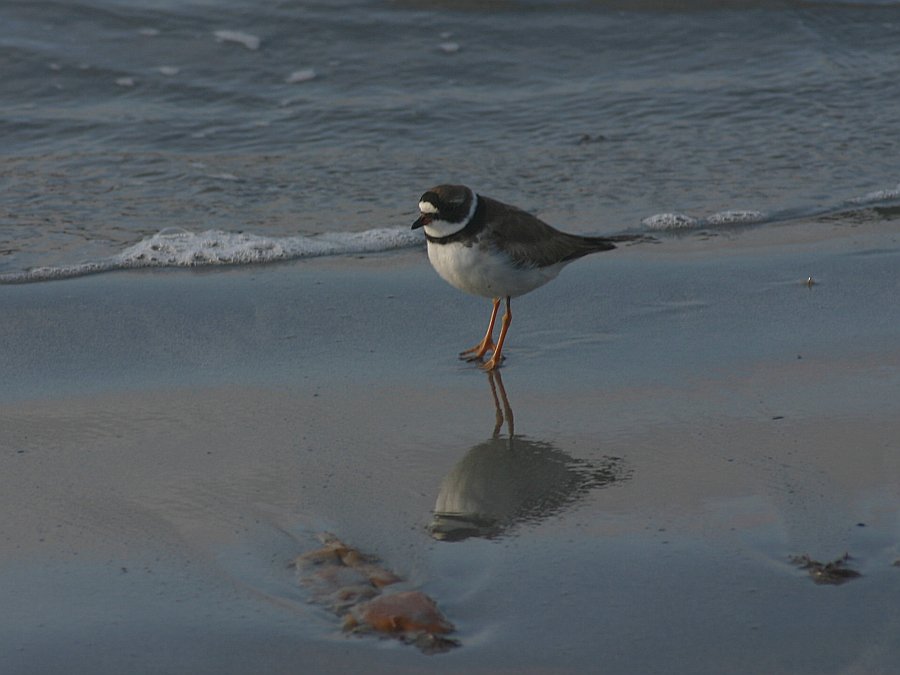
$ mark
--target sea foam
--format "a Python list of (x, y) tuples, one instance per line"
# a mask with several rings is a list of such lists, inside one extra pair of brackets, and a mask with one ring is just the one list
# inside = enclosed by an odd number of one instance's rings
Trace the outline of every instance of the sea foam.
[(724, 210), (704, 217), (675, 212), (660, 213), (643, 218), (640, 223), (644, 229), (657, 232), (672, 232), (757, 225), (782, 222), (868, 208), (885, 204), (892, 204), (900, 200), (900, 183), (896, 187), (869, 192), (861, 196), (825, 205), (790, 208), (768, 212), (753, 210)]
[(0, 283), (23, 283), (70, 278), (108, 271), (154, 267), (158, 268), (199, 267), (219, 265), (238, 265), (274, 262), (313, 257), (383, 252), (422, 245), (423, 239), (420, 234), (404, 228), (379, 228), (356, 233), (327, 233), (309, 236), (269, 237), (251, 234), (212, 230), (196, 233), (176, 228), (169, 228), (140, 241), (110, 257), (70, 265), (37, 267), (21, 272), (0, 274)]
[(868, 193), (861, 197), (849, 200), (849, 203), (863, 205), (873, 204), (884, 201), (891, 201), (900, 199), (900, 183), (895, 188), (875, 191)]
[(213, 33), (219, 42), (227, 42), (236, 43), (242, 45), (248, 49), (254, 51), (259, 49), (261, 42), (259, 37), (242, 31), (226, 30), (218, 30)]
[(644, 218), (641, 223), (644, 228), (655, 231), (668, 231), (691, 230), (703, 228), (757, 224), (769, 221), (771, 217), (763, 212), (752, 210), (728, 210), (715, 213), (705, 217), (694, 217), (681, 213), (666, 213), (658, 214)]

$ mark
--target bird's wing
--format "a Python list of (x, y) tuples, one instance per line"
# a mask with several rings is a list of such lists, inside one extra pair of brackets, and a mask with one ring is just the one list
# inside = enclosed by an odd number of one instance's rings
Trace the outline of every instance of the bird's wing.
[(615, 244), (608, 239), (599, 237), (584, 237), (559, 231), (532, 215), (515, 207), (509, 206), (485, 197), (480, 197), (485, 207), (484, 219), (488, 222), (494, 224), (494, 227), (484, 231), (482, 235), (488, 243), (498, 249), (505, 251), (516, 265), (522, 267), (545, 267), (573, 260), (591, 253), (615, 248)]

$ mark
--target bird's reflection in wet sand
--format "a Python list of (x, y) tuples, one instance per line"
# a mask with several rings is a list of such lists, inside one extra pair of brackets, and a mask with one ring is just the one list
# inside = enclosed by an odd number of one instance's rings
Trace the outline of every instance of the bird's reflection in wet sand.
[[(595, 463), (574, 458), (548, 442), (529, 439), (515, 434), (512, 410), (499, 372), (492, 371), (487, 374), (495, 409), (496, 422), (491, 438), (471, 448), (443, 480), (428, 530), (436, 540), (458, 541), (471, 537), (490, 538), (500, 536), (521, 522), (536, 522), (560, 512), (593, 489), (603, 487), (628, 478), (629, 474), (620, 458), (607, 456)], [(508, 434), (501, 434), (505, 422)]]

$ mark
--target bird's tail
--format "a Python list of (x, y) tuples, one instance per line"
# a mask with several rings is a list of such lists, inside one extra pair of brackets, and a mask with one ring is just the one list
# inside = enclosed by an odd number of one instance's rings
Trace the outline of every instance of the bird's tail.
[(644, 243), (654, 243), (658, 241), (655, 237), (644, 234), (621, 234), (600, 238), (612, 243), (627, 243), (631, 244)]
[(617, 244), (642, 243), (656, 241), (655, 238), (646, 235), (628, 234), (623, 234), (604, 237), (595, 237), (575, 235), (564, 235), (567, 249), (564, 254), (553, 260), (553, 262), (567, 262), (593, 253), (611, 250), (617, 248)]
[(580, 237), (583, 243), (595, 251), (601, 251), (615, 249), (617, 244), (626, 244), (649, 243), (655, 242), (658, 240), (651, 236), (643, 234), (622, 234), (602, 237)]

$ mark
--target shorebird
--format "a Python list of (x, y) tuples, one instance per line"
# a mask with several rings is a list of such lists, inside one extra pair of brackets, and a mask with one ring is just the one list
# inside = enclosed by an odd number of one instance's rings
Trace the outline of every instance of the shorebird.
[[(501, 366), (503, 348), (511, 320), (511, 299), (529, 292), (553, 280), (567, 264), (588, 254), (615, 249), (615, 243), (645, 239), (644, 235), (622, 235), (610, 237), (585, 237), (559, 231), (536, 217), (518, 208), (476, 193), (465, 185), (440, 185), (425, 191), (418, 203), (420, 214), (411, 229), (424, 228), (429, 259), (433, 267), (444, 280), (462, 291), (491, 299), (493, 306), (487, 330), (483, 339), (473, 347), (460, 353), (460, 358), (480, 362), (491, 351), (490, 359), (480, 365), (483, 370), (491, 371)], [(505, 297), (505, 309), (497, 342), (492, 341), (495, 323), (501, 302)]]

